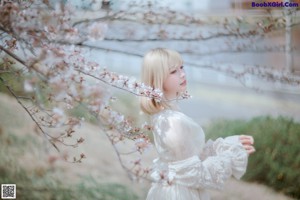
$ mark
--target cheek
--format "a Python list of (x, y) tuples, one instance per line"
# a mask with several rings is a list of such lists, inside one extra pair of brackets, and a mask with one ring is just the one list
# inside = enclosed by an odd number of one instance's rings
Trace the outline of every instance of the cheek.
[(166, 91), (175, 91), (178, 87), (178, 83), (175, 81), (177, 80), (172, 77), (168, 77), (170, 78), (167, 78), (163, 85), (163, 89)]
[(163, 86), (163, 90), (165, 91), (169, 91), (169, 86), (170, 88), (169, 84), (170, 86), (169, 82), (169, 78), (168, 78), (164, 81)]

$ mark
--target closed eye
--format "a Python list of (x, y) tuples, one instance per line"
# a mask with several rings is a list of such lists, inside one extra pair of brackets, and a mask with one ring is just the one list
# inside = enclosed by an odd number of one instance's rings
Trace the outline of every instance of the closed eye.
[(178, 70), (175, 70), (171, 71), (171, 74), (175, 74), (177, 71)]

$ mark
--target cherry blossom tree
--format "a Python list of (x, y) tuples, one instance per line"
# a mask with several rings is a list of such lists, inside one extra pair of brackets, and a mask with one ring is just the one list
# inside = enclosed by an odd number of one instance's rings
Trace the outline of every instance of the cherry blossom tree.
[[(135, 78), (112, 72), (107, 68), (85, 57), (85, 52), (93, 49), (118, 52), (142, 57), (142, 53), (125, 52), (111, 48), (105, 48), (93, 45), (94, 41), (138, 42), (149, 41), (206, 41), (218, 38), (240, 39), (247, 38), (251, 42), (234, 45), (229, 45), (222, 49), (199, 53), (197, 50), (188, 49), (180, 50), (181, 53), (187, 53), (193, 55), (215, 54), (219, 52), (264, 51), (283, 51), (285, 46), (265, 47), (254, 47), (250, 44), (286, 27), (285, 15), (297, 15), (297, 10), (291, 10), (278, 17), (270, 14), (262, 19), (253, 20), (245, 17), (225, 18), (221, 20), (205, 20), (203, 17), (163, 8), (154, 7), (151, 3), (141, 4), (133, 4), (125, 10), (102, 9), (93, 17), (81, 17), (82, 11), (68, 4), (60, 2), (55, 4), (47, 0), (17, 0), (13, 1), (1, 1), (0, 14), (0, 35), (1, 39), (0, 50), (2, 61), (0, 67), (0, 82), (26, 111), (36, 125), (36, 131), (42, 134), (58, 152), (61, 145), (75, 147), (84, 142), (84, 137), (74, 138), (75, 129), (83, 123), (84, 119), (68, 115), (68, 110), (82, 104), (86, 109), (97, 121), (99, 128), (107, 136), (114, 148), (122, 166), (131, 177), (146, 177), (151, 169), (143, 167), (139, 159), (131, 162), (131, 166), (126, 165), (121, 157), (125, 154), (117, 146), (117, 144), (126, 140), (133, 141), (134, 149), (133, 153), (143, 153), (151, 144), (149, 136), (152, 128), (148, 123), (137, 124), (111, 107), (114, 98), (109, 89), (113, 87), (125, 91), (131, 95), (148, 97), (157, 101), (162, 101), (162, 92), (138, 82)], [(290, 71), (273, 69), (261, 66), (247, 66), (237, 69), (231, 65), (221, 67), (213, 63), (192, 64), (199, 68), (208, 68), (223, 72), (238, 79), (243, 83), (245, 78), (249, 74), (268, 81), (294, 85), (300, 85), (300, 78)], [(115, 22), (126, 24), (155, 27), (154, 32), (136, 35), (133, 29), (120, 30), (119, 35), (107, 35), (108, 25)], [(193, 32), (193, 28), (205, 24), (213, 24), (222, 28), (210, 33)], [(17, 92), (15, 87), (5, 75), (8, 74), (20, 82), (25, 92)], [(65, 160), (71, 162), (81, 162), (85, 157), (84, 153), (70, 159), (68, 155), (64, 155)], [(288, 24), (292, 27), (300, 23), (298, 17), (294, 17), (294, 21)], [(177, 28), (188, 26), (186, 30), (176, 33)], [(189, 94), (184, 94), (181, 99), (189, 98)], [(297, 46), (293, 46), (291, 50), (299, 50)]]

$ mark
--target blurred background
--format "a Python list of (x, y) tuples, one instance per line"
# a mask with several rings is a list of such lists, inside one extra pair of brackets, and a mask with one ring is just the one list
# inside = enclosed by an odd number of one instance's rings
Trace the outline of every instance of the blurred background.
[[(299, 12), (291, 16), (296, 24), (288, 30), (284, 28), (268, 33), (262, 38), (249, 37), (239, 38), (228, 36), (220, 37), (215, 33), (222, 32), (222, 22), (224, 18), (234, 20), (238, 17), (245, 18), (254, 23), (270, 16), (281, 16), (284, 10), (280, 8), (252, 8), (251, 1), (239, 0), (229, 0), (220, 2), (210, 1), (198, 1), (188, 0), (175, 3), (167, 1), (151, 1), (154, 8), (161, 9), (167, 7), (173, 10), (191, 13), (203, 19), (203, 25), (196, 24), (172, 25), (146, 24), (130, 22), (115, 21), (109, 24), (105, 41), (89, 43), (98, 48), (89, 52), (89, 56), (103, 66), (108, 66), (111, 70), (139, 78), (142, 56), (152, 48), (162, 47), (174, 49), (180, 52), (183, 58), (189, 84), (189, 92), (194, 97), (190, 100), (182, 102), (182, 108), (195, 118), (204, 123), (213, 118), (247, 119), (259, 115), (269, 115), (276, 116), (281, 115), (294, 118), (299, 121), (299, 85), (282, 84), (275, 80), (267, 81), (261, 78), (248, 74), (242, 80), (234, 77), (220, 69), (230, 66), (236, 70), (241, 70), (250, 66), (265, 69), (272, 69), (290, 72), (295, 75), (299, 75), (300, 71), (299, 64), (299, 51), (300, 39)], [(110, 1), (109, 8), (113, 10), (128, 9), (129, 1)], [(198, 33), (203, 37), (212, 35), (212, 39), (198, 39)], [(247, 30), (247, 24), (240, 24), (240, 30)], [(144, 1), (133, 1), (140, 5), (148, 3)], [(88, 7), (88, 3), (81, 5), (79, 0), (77, 6)], [(159, 35), (160, 31), (166, 34), (165, 39)], [(269, 1), (273, 3), (282, 1)]]
[[(85, 42), (85, 57), (114, 72), (139, 79), (142, 57), (150, 49), (159, 47), (170, 48), (180, 52), (183, 58), (188, 82), (188, 89), (191, 99), (179, 101), (181, 111), (193, 118), (204, 128), (207, 138), (214, 138), (237, 134), (249, 134), (254, 136), (255, 140), (256, 153), (249, 158), (249, 168), (241, 183), (231, 179), (221, 192), (211, 191), (213, 200), (226, 199), (235, 200), (265, 199), (279, 200), (300, 199), (300, 157), (299, 153), (300, 129), (300, 82), (285, 81), (286, 76), (292, 80), (300, 80), (299, 50), (300, 44), (300, 1), (260, 0), (253, 1), (257, 3), (268, 2), (299, 3), (296, 7), (279, 8), (275, 7), (262, 8), (252, 7), (252, 1), (242, 0), (203, 1), (189, 0), (176, 1), (166, 0), (161, 1), (98, 0), (65, 0), (65, 4), (71, 3), (77, 10), (73, 20), (96, 19), (104, 13), (125, 11), (134, 13), (149, 9), (157, 13), (170, 10), (192, 16), (200, 20), (196, 22), (182, 20), (178, 23), (160, 23), (158, 18), (149, 23), (142, 20), (123, 20), (103, 21), (107, 24), (104, 40)], [(79, 135), (83, 135), (85, 142), (76, 149), (63, 149), (58, 154), (40, 134), (37, 138), (32, 121), (27, 114), (9, 94), (6, 89), (0, 85), (0, 153), (0, 171), (1, 183), (17, 183), (17, 195), (22, 199), (144, 199), (151, 184), (146, 181), (132, 182), (121, 167), (112, 147), (96, 125), (84, 111), (77, 108), (70, 115), (85, 117), (87, 122), (77, 130)], [(147, 119), (139, 110), (137, 97), (116, 89), (109, 89), (117, 99), (114, 105), (116, 109), (139, 122)], [(291, 23), (290, 26), (282, 27), (276, 25), (278, 21), (274, 22), (275, 28), (256, 35), (235, 36), (237, 32), (246, 33), (259, 23), (270, 25), (277, 16), (281, 20)], [(67, 163), (60, 156), (66, 152), (83, 153), (88, 157), (81, 164)], [(156, 158), (155, 149), (153, 147), (140, 158), (150, 167), (152, 159)], [(22, 93), (23, 85), (16, 80), (15, 84)], [(50, 0), (53, 5), (62, 1)]]

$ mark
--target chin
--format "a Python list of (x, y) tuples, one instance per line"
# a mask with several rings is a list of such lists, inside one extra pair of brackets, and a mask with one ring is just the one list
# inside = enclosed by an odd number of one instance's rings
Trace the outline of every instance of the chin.
[(187, 88), (187, 86), (185, 85), (183, 86), (181, 86), (180, 92), (185, 92)]
[(182, 93), (186, 92), (186, 88), (183, 89), (178, 92), (178, 93)]

